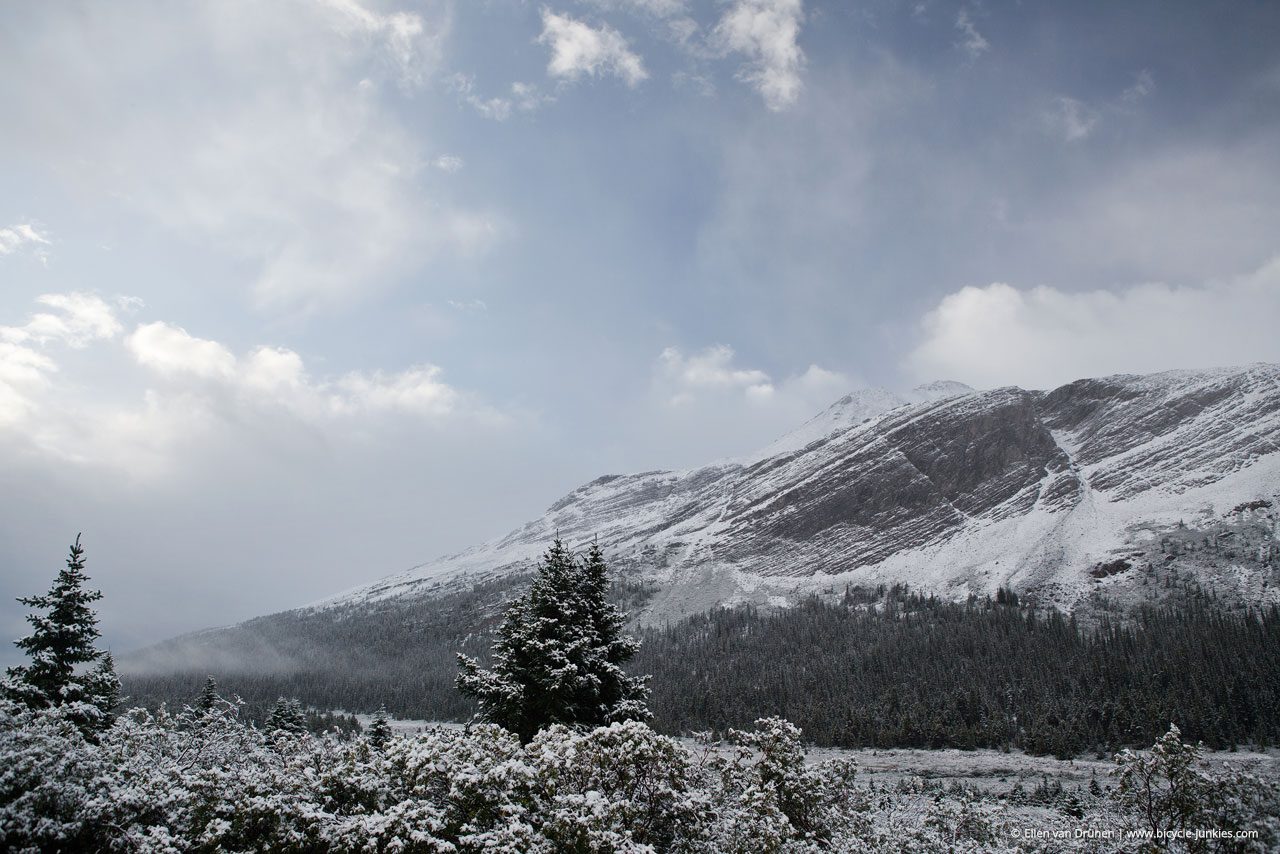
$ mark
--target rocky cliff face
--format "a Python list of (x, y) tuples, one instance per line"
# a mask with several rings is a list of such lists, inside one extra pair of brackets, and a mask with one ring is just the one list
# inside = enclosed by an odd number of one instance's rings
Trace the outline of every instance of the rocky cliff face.
[(721, 603), (779, 604), (798, 595), (843, 589), (843, 585), (904, 582), (949, 596), (988, 592), (1006, 584), (1069, 608), (1098, 587), (1119, 593), (1136, 588), (1142, 560), (1132, 570), (1099, 573), (1097, 567), (1142, 553), (1148, 567), (1165, 559), (1149, 553), (1151, 540), (1181, 524), (1184, 531), (1219, 526), (1238, 505), (1258, 501), (1253, 526), (1266, 529), (1266, 560), (1192, 562), (1180, 551), (1179, 566), (1253, 599), (1277, 599), (1278, 562), (1272, 548), (1275, 500), (1280, 490), (1280, 366), (1258, 365), (1246, 368), (1081, 380), (1046, 393), (1012, 388), (977, 392), (955, 383), (932, 384), (902, 396), (876, 389), (855, 393), (757, 454), (693, 470), (601, 477), (555, 502), (544, 516), (494, 541), (367, 586), (315, 606), (432, 595), (525, 569), (557, 531), (573, 545), (597, 536), (618, 569), (657, 588), (644, 616), (649, 620), (671, 619)]

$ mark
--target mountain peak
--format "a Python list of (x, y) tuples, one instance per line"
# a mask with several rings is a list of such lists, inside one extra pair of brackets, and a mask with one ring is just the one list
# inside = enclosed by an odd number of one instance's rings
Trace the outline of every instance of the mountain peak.
[(912, 389), (909, 396), (918, 401), (928, 401), (945, 399), (972, 393), (975, 389), (964, 383), (951, 380), (937, 380), (919, 385)]

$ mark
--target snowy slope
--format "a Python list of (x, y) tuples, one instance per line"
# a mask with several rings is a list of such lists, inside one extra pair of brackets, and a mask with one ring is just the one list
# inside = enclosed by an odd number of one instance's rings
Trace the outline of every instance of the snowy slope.
[[(1099, 579), (1091, 572), (1124, 553), (1136, 564), (1170, 560), (1167, 531), (1184, 521), (1207, 526), (1236, 525), (1228, 536), (1251, 545), (1233, 565), (1232, 548), (1179, 546), (1178, 563), (1256, 598), (1276, 598), (1278, 565), (1272, 552), (1280, 471), (1280, 367), (1257, 365), (1245, 368), (1080, 380), (1047, 393), (1010, 388), (978, 392), (956, 383), (936, 383), (903, 395), (872, 389), (850, 395), (758, 453), (696, 469), (602, 477), (572, 491), (537, 519), (493, 541), (340, 595), (313, 607), (401, 597), (422, 597), (527, 568), (557, 531), (574, 546), (597, 536), (618, 570), (657, 585), (645, 617), (657, 621), (740, 600), (779, 605), (806, 593), (843, 589), (843, 585), (903, 582), (952, 597), (991, 591), (1004, 583), (1069, 607), (1100, 585), (1114, 591), (1137, 584), (1138, 569)], [(1268, 501), (1244, 522), (1230, 512), (1242, 503)]]
[(840, 399), (821, 413), (762, 449), (737, 461), (754, 462), (778, 455), (798, 451), (817, 441), (825, 439), (837, 432), (842, 432), (871, 418), (894, 409), (914, 403), (940, 400), (973, 392), (972, 388), (962, 383), (941, 381), (921, 385), (903, 395), (880, 388), (872, 388), (856, 391)]

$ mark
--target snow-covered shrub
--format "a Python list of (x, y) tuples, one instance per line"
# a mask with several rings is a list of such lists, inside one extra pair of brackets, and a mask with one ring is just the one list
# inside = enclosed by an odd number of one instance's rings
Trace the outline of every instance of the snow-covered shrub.
[(1121, 802), (1154, 832), (1163, 829), (1181, 829), (1197, 825), (1203, 804), (1212, 787), (1209, 777), (1196, 767), (1200, 758), (1201, 747), (1182, 742), (1179, 729), (1171, 724), (1169, 731), (1159, 739), (1149, 752), (1139, 753), (1127, 749), (1115, 755), (1119, 781), (1118, 792)]
[(635, 721), (611, 724), (583, 734), (558, 725), (542, 731), (527, 748), (529, 763), (535, 770), (537, 787), (535, 801), (541, 834), (560, 851), (697, 851), (710, 818), (711, 802), (700, 786), (694, 754), (671, 739), (654, 733), (648, 726)]
[(110, 768), (102, 755), (84, 737), (75, 722), (58, 709), (35, 711), (0, 699), (0, 844), (12, 851), (38, 851), (62, 848), (91, 850), (100, 843), (97, 801), (102, 791), (98, 782)]
[(1258, 838), (1253, 840), (1233, 840), (1240, 850), (1272, 851), (1280, 847), (1280, 785), (1229, 766), (1215, 775), (1201, 767), (1202, 745), (1183, 742), (1178, 727), (1173, 724), (1149, 751), (1138, 753), (1127, 749), (1115, 755), (1119, 783), (1116, 794), (1122, 807), (1152, 831), (1210, 828), (1258, 831)]
[(393, 738), (385, 749), (392, 785), (403, 800), (429, 804), (438, 811), (439, 834), (458, 843), (460, 851), (490, 850), (509, 851), (529, 850), (521, 846), (533, 837), (528, 817), (534, 773), (524, 761), (523, 751), (517, 736), (493, 725), (482, 725), (466, 731), (438, 727), (411, 738)]
[(1198, 749), (1182, 743), (1174, 730), (1147, 753), (1120, 754), (1118, 790), (1110, 796), (1099, 785), (1044, 802), (1019, 803), (964, 787), (910, 779), (898, 786), (855, 787), (853, 765), (843, 760), (808, 765), (799, 730), (782, 720), (764, 719), (750, 732), (732, 732), (730, 743), (691, 748), (638, 722), (617, 723), (585, 732), (558, 725), (545, 729), (528, 744), (498, 726), (431, 730), (411, 736), (390, 736), (380, 749), (369, 739), (281, 732), (269, 735), (238, 720), (233, 704), (172, 714), (132, 710), (102, 732), (86, 736), (64, 708), (31, 709), (21, 704), (0, 701), (0, 851), (258, 852), (505, 852), (509, 854), (713, 852), (760, 854), (969, 851), (1125, 850), (1124, 843), (1024, 839), (1019, 831), (1033, 826), (1102, 827), (1206, 827), (1258, 830), (1258, 839), (1234, 841), (1233, 850), (1275, 851), (1280, 845), (1280, 785), (1231, 768), (1213, 774), (1198, 766)]
[(857, 833), (866, 795), (854, 786), (855, 764), (847, 760), (833, 760), (809, 767), (799, 728), (780, 718), (757, 719), (755, 731), (729, 731), (729, 742), (737, 749), (719, 764), (718, 821), (713, 835), (718, 849), (728, 851), (758, 852), (816, 850), (834, 838)]

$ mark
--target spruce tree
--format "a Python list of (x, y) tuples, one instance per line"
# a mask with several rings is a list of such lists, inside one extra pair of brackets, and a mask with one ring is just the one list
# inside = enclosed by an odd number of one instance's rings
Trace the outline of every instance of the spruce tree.
[(33, 708), (64, 707), (72, 718), (87, 733), (110, 725), (112, 712), (120, 698), (120, 685), (110, 653), (96, 648), (95, 643), (100, 636), (97, 626), (97, 614), (90, 605), (102, 597), (101, 591), (86, 589), (84, 550), (77, 535), (64, 569), (60, 571), (48, 593), (42, 596), (20, 597), (18, 602), (37, 610), (25, 618), (34, 627), (31, 634), (14, 642), (30, 657), (30, 664), (8, 668), (3, 693)]
[(196, 710), (199, 714), (204, 715), (209, 713), (215, 709), (221, 701), (221, 698), (217, 692), (217, 685), (214, 676), (209, 675), (199, 696), (196, 703)]
[(376, 748), (381, 749), (391, 737), (391, 731), (385, 706), (379, 708), (369, 726), (367, 733), (368, 741)]
[(609, 582), (607, 565), (598, 543), (593, 541), (581, 570), (578, 581), (579, 599), (589, 627), (590, 637), (589, 654), (585, 661), (588, 691), (580, 700), (587, 716), (601, 723), (630, 720), (645, 720), (649, 719), (647, 677), (632, 677), (622, 668), (639, 650), (639, 641), (624, 633), (625, 615), (608, 600)]
[(601, 552), (594, 546), (585, 563), (577, 560), (558, 537), (547, 551), (528, 593), (509, 607), (492, 648), (493, 669), (481, 670), (475, 660), (459, 654), (458, 689), (478, 700), (480, 718), (510, 729), (526, 744), (543, 727), (557, 723), (584, 729), (616, 721), (648, 718), (644, 680), (627, 676), (620, 667), (637, 649), (635, 642), (622, 634), (623, 617), (607, 600), (607, 570)]
[(271, 710), (265, 722), (265, 728), (269, 734), (280, 732), (292, 734), (300, 734), (306, 731), (306, 717), (300, 703), (297, 699), (287, 699), (281, 695)]

